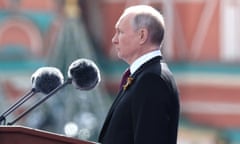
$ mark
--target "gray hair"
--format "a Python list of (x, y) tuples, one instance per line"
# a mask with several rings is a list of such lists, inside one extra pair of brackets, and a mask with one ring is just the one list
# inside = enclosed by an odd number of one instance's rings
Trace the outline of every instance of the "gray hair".
[(135, 31), (136, 31), (142, 28), (146, 28), (148, 31), (150, 36), (149, 36), (152, 43), (157, 45), (161, 45), (163, 40), (164, 36), (165, 25), (163, 17), (161, 13), (152, 7), (151, 6), (143, 5), (139, 5), (135, 6), (132, 6), (128, 8), (124, 11), (123, 16), (130, 14), (135, 14), (135, 16), (132, 21), (132, 25)]

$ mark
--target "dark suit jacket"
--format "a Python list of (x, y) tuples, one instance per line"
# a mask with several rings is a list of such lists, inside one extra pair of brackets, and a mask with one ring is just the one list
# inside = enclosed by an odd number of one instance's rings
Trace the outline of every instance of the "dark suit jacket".
[(165, 63), (161, 61), (161, 56), (154, 58), (147, 62), (138, 69), (132, 76), (133, 80), (126, 90), (121, 90), (115, 100), (108, 114), (100, 134), (99, 138), (99, 142), (103, 144), (176, 144), (177, 136), (178, 125), (179, 115), (179, 101), (177, 88), (171, 73)]

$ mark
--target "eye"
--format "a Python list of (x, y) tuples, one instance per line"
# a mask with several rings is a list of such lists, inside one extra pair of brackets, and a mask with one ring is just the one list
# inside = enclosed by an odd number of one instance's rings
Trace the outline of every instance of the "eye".
[(122, 34), (123, 32), (121, 29), (117, 28), (116, 31), (117, 34)]
[(116, 32), (116, 34), (120, 34), (121, 33), (119, 29), (117, 29)]
[(119, 30), (120, 35), (121, 34), (125, 32), (123, 30)]

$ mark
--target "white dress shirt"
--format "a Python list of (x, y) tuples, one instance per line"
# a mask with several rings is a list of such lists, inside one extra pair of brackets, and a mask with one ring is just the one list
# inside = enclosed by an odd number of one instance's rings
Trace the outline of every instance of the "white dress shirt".
[(157, 50), (150, 52), (140, 57), (133, 62), (130, 66), (130, 71), (132, 75), (141, 65), (142, 65), (151, 59), (157, 56), (161, 56), (161, 52), (160, 50)]

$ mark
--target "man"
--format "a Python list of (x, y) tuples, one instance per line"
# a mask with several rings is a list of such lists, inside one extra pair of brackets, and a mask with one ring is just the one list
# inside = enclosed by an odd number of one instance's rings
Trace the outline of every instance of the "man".
[(164, 33), (164, 21), (162, 15), (152, 7), (144, 5), (140, 5), (127, 8), (119, 19), (115, 26), (116, 32), (112, 40), (112, 42), (116, 49), (119, 57), (130, 65), (130, 72), (131, 74), (124, 86), (120, 90), (107, 116), (99, 137), (99, 142), (103, 144), (176, 144), (177, 139), (177, 135), (179, 115), (179, 102), (177, 88), (171, 73), (162, 59), (160, 48), (163, 41)]

